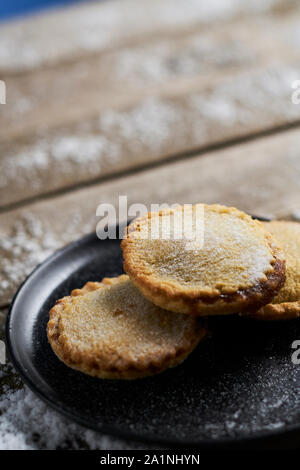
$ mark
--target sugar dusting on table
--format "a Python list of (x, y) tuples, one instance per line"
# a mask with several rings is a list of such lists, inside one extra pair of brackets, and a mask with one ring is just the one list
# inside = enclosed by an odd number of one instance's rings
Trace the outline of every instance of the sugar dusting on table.
[[(142, 448), (141, 445), (109, 437), (82, 427), (68, 420), (52, 410), (29, 390), (23, 383), (14, 369), (10, 362), (4, 365), (0, 365), (0, 450), (61, 449), (106, 449), (104, 450)], [(0, 311), (0, 341), (4, 336), (4, 327), (6, 311)]]
[[(238, 319), (226, 319), (215, 333), (216, 338), (214, 344), (208, 343), (193, 362), (202, 369), (206, 363), (215, 371), (213, 375), (205, 373), (199, 377), (194, 369), (184, 373), (183, 368), (179, 368), (177, 373), (169, 375), (168, 384), (168, 393), (162, 397), (159, 390), (160, 384), (153, 381), (143, 388), (142, 397), (148, 402), (136, 403), (132, 408), (140, 417), (136, 425), (125, 398), (112, 413), (118, 412), (118, 420), (133, 432), (148, 433), (152, 435), (162, 433), (161, 429), (177, 439), (200, 439), (241, 438), (263, 432), (279, 431), (296, 422), (299, 414), (299, 367), (292, 364), (289, 343), (291, 338), (295, 338), (299, 329), (296, 323), (284, 324), (286, 336), (284, 346), (281, 340), (282, 327), (276, 330), (276, 324), (270, 336), (259, 329), (257, 336), (257, 344), (253, 345), (251, 337), (246, 338), (246, 348), (243, 349), (245, 329), (257, 332), (257, 326), (242, 324), (239, 330), (241, 337), (236, 339), (235, 351), (240, 353), (239, 360), (228, 363), (233, 350), (224, 356), (224, 348), (229, 340), (233, 345), (232, 323)], [(9, 364), (0, 369), (0, 449), (52, 449), (56, 448), (93, 449), (123, 449), (138, 448), (138, 445), (106, 437), (70, 422), (53, 411), (22, 384)], [(111, 388), (113, 396), (119, 385), (112, 383)], [(163, 402), (162, 406), (157, 401), (157, 393)], [(173, 409), (181, 405), (179, 414)], [(226, 324), (231, 321), (231, 326), (227, 328)], [(208, 386), (212, 393), (207, 394)], [(184, 380), (187, 387), (181, 385)]]
[(9, 233), (0, 237), (0, 253), (2, 261), (0, 269), (0, 302), (5, 305), (18, 286), (32, 270), (54, 252), (55, 250), (83, 234), (90, 232), (94, 227), (93, 221), (85, 223), (79, 210), (75, 210), (69, 213), (67, 222), (62, 233), (54, 232), (50, 224), (38, 217), (31, 211), (24, 211), (22, 215), (18, 217)]
[[(70, 449), (128, 449), (133, 448), (134, 444), (106, 436), (84, 428), (67, 420), (51, 409), (30, 391), (27, 387), (23, 386), (19, 378), (14, 375), (14, 388), (7, 385), (1, 386), (1, 382), (5, 382), (6, 377), (10, 376), (11, 383), (13, 374), (11, 366), (0, 367), (0, 450), (58, 449), (62, 449), (66, 448)], [(137, 449), (140, 446), (134, 445)]]
[[(201, 92), (193, 92), (172, 97), (147, 97), (132, 106), (116, 110), (103, 110), (96, 116), (75, 127), (71, 127), (64, 132), (53, 132), (46, 137), (34, 137), (29, 143), (16, 146), (8, 151), (2, 150), (0, 181), (0, 197), (4, 204), (54, 190), (64, 186), (100, 177), (132, 165), (137, 166), (145, 161), (154, 161), (165, 156), (188, 149), (199, 148), (222, 138), (224, 139), (243, 134), (246, 129), (255, 131), (260, 121), (260, 128), (287, 123), (300, 117), (299, 108), (291, 103), (291, 84), (298, 76), (298, 67), (292, 64), (288, 65), (278, 63), (261, 70), (257, 69), (226, 78), (221, 83), (206, 87)], [(12, 183), (15, 189), (14, 194), (10, 190)]]
[[(245, 15), (258, 15), (267, 12), (271, 14), (278, 8), (295, 8), (295, 2), (291, 0), (276, 0), (244, 2), (237, 0), (211, 0), (207, 2), (200, 2), (196, 0), (187, 0), (183, 2), (170, 0), (153, 0), (149, 2), (143, 2), (139, 0), (123, 1), (122, 2), (92, 3), (87, 6), (81, 6), (63, 10), (58, 18), (56, 14), (49, 14), (6, 26), (0, 36), (0, 61), (3, 69), (8, 71), (31, 70), (45, 64), (52, 64), (84, 52), (91, 52), (102, 51), (110, 45), (115, 46), (141, 33), (182, 28), (195, 24), (202, 25), (220, 22)], [(50, 42), (44, 32), (51, 28), (54, 32)], [(130, 10), (135, 11), (134, 15), (127, 14)]]

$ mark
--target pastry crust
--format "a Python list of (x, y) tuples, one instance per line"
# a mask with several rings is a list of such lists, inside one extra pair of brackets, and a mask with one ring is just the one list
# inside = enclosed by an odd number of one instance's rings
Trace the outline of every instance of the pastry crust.
[(47, 327), (48, 339), (56, 355), (68, 366), (95, 377), (113, 379), (133, 379), (152, 375), (161, 372), (182, 362), (191, 352), (206, 334), (206, 328), (203, 323), (196, 319), (185, 315), (178, 315), (175, 319), (173, 314), (161, 309), (147, 301), (134, 286), (127, 275), (122, 275), (115, 278), (106, 278), (100, 282), (89, 282), (81, 289), (73, 290), (70, 296), (60, 299), (50, 311), (50, 319)]
[[(148, 300), (167, 310), (201, 316), (237, 313), (243, 311), (256, 310), (260, 307), (269, 303), (285, 282), (285, 260), (278, 244), (264, 228), (262, 223), (235, 208), (218, 205), (204, 205), (204, 247), (193, 249), (186, 249), (187, 239), (151, 239), (151, 227), (163, 224), (164, 217), (171, 217), (176, 225), (175, 211), (183, 211), (183, 205), (178, 208), (149, 213), (145, 216), (135, 220), (127, 229), (127, 233), (121, 244), (124, 258), (124, 269), (136, 286)], [(196, 212), (198, 205), (194, 205), (191, 209)]]
[(265, 229), (269, 231), (280, 243), (285, 254), (286, 260), (286, 282), (278, 294), (271, 303), (263, 307), (256, 312), (250, 314), (249, 317), (259, 320), (268, 320), (272, 321), (281, 320), (288, 320), (300, 317), (300, 224), (296, 222), (276, 221), (264, 223)]

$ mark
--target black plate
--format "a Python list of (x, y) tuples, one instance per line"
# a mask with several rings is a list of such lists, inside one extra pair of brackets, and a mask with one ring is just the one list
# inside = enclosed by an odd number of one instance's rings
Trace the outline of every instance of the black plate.
[(291, 362), (291, 343), (300, 338), (300, 321), (281, 323), (258, 323), (235, 317), (218, 318), (211, 321), (212, 336), (202, 342), (193, 354), (180, 366), (155, 377), (129, 382), (102, 380), (92, 378), (68, 368), (55, 357), (47, 341), (46, 330), (49, 310), (58, 298), (68, 294), (74, 288), (82, 286), (87, 280), (100, 280), (105, 276), (113, 276), (122, 273), (122, 260), (119, 240), (100, 241), (95, 235), (91, 234), (57, 252), (36, 269), (21, 286), (15, 297), (7, 319), (7, 341), (10, 354), (16, 368), (30, 388), (52, 407), (75, 421), (93, 429), (126, 438), (179, 445), (216, 446), (249, 446), (291, 444), (300, 438), (300, 367)]

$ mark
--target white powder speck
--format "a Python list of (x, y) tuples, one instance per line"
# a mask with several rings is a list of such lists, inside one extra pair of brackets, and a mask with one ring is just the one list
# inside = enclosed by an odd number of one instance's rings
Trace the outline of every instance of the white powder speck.
[(197, 74), (206, 74), (213, 69), (214, 73), (218, 67), (223, 69), (227, 66), (240, 65), (244, 63), (248, 65), (254, 60), (254, 53), (249, 50), (245, 45), (241, 45), (232, 40), (226, 40), (218, 38), (215, 36), (204, 36), (197, 33), (182, 40), (182, 43), (177, 44), (175, 40), (166, 40), (162, 39), (157, 43), (127, 48), (115, 54), (114, 59), (114, 72), (112, 76), (112, 80), (119, 81), (125, 79), (137, 86), (145, 86), (145, 83), (158, 82), (174, 79), (174, 77), (188, 77)]
[[(144, 448), (139, 444), (117, 439), (90, 430), (74, 423), (63, 417), (49, 407), (37, 397), (24, 385), (12, 366), (10, 362), (5, 365), (0, 365), (0, 450), (61, 449), (102, 449), (106, 450), (121, 449), (133, 449)], [(4, 335), (4, 327), (6, 312), (0, 310), (0, 340)]]
[[(0, 199), (5, 204), (53, 190), (78, 182), (82, 182), (110, 173), (114, 168), (118, 170), (143, 163), (146, 159), (151, 162), (163, 156), (203, 147), (217, 140), (222, 140), (267, 127), (284, 123), (300, 118), (300, 108), (291, 103), (291, 83), (298, 75), (298, 66), (275, 63), (264, 69), (257, 69), (240, 73), (219, 83), (206, 87), (201, 91), (181, 94), (171, 97), (157, 97), (147, 98), (129, 107), (122, 109), (103, 110), (97, 117), (86, 120), (84, 129), (81, 123), (74, 130), (74, 126), (64, 133), (56, 133), (46, 138), (34, 138), (31, 142), (7, 151), (3, 150), (0, 166)], [(10, 190), (13, 183), (15, 191)]]
[[(46, 63), (50, 64), (86, 51), (94, 52), (104, 50), (107, 46), (116, 45), (125, 41), (131, 37), (172, 28), (183, 28), (193, 24), (205, 24), (219, 21), (223, 21), (246, 14), (255, 15), (267, 12), (271, 13), (276, 7), (284, 4), (296, 8), (292, 0), (276, 0), (244, 2), (237, 0), (211, 0), (207, 2), (201, 2), (194, 0), (177, 1), (169, 0), (153, 0), (149, 2), (142, 2), (138, 0), (121, 1), (99, 3), (93, 2), (88, 4), (65, 9), (57, 13), (49, 13), (33, 18), (2, 26), (0, 33), (0, 59), (1, 67), (7, 70), (33, 69)], [(47, 40), (48, 36), (45, 32), (52, 31), (51, 40)]]
[(197, 113), (199, 118), (208, 120), (207, 124), (212, 121), (221, 123), (225, 126), (232, 126), (235, 124), (249, 123), (255, 119), (256, 120), (259, 112), (263, 113), (267, 112), (269, 116), (289, 119), (300, 115), (299, 108), (291, 104), (290, 96), (291, 94), (291, 84), (297, 75), (297, 68), (291, 65), (279, 64), (271, 66), (264, 70), (260, 70), (241, 74), (235, 79), (226, 79), (220, 84), (210, 91), (202, 95), (193, 95), (190, 99), (190, 106)]
[(65, 448), (80, 449), (124, 449), (132, 448), (132, 444), (113, 438), (108, 437), (82, 427), (69, 421), (53, 411), (37, 397), (26, 387), (22, 387), (21, 389), (13, 390), (6, 388), (5, 392), (0, 397), (0, 450), (61, 449)]
[(93, 175), (100, 174), (103, 162), (109, 158), (112, 163), (118, 161), (118, 149), (116, 144), (111, 142), (105, 137), (101, 135), (64, 135), (51, 138), (38, 140), (30, 147), (18, 153), (5, 156), (1, 161), (0, 188), (5, 188), (14, 183), (17, 178), (19, 185), (37, 185), (39, 188), (43, 183), (42, 175), (50, 173), (52, 168), (59, 168), (60, 175), (67, 175), (71, 173), (84, 172)]
[(125, 112), (112, 110), (102, 113), (99, 118), (99, 128), (107, 132), (114, 132), (116, 136), (126, 140), (129, 146), (133, 147), (137, 150), (142, 147), (146, 147), (152, 149), (152, 151), (158, 151), (165, 144), (167, 140), (171, 138), (171, 131), (174, 125), (180, 123), (180, 113), (174, 104), (168, 103), (155, 98), (150, 98), (134, 108)]
[(77, 237), (92, 230), (93, 223), (84, 224), (78, 211), (69, 214), (66, 224), (64, 232), (59, 235), (53, 232), (50, 225), (42, 221), (32, 213), (27, 211), (15, 222), (10, 233), (0, 238), (0, 254), (2, 262), (0, 268), (0, 297), (2, 302), (6, 303), (17, 287), (24, 279), (37, 265), (43, 261), (57, 249)]

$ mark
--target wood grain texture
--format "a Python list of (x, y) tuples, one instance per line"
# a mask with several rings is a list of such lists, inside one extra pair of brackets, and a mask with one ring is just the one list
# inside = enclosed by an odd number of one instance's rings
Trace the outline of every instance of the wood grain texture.
[[(67, 10), (16, 22), (0, 28), (0, 32), (11, 45), (5, 50), (16, 51), (8, 56), (20, 65), (18, 72), (14, 67), (3, 69), (3, 77), (7, 80), (8, 104), (0, 107), (0, 208), (22, 201), (160, 161), (171, 156), (200, 150), (208, 146), (298, 121), (300, 117), (300, 107), (291, 104), (292, 83), (298, 76), (299, 67), (297, 29), (300, 17), (300, 10), (295, 2), (272, 1), (263, 7), (259, 2), (254, 6), (244, 2), (222, 2), (215, 0), (204, 7), (202, 2), (187, 1), (179, 10), (168, 0), (141, 3), (138, 7), (136, 0), (128, 0), (74, 7)], [(120, 16), (126, 7), (131, 8), (137, 7), (140, 23), (131, 26), (131, 15)], [(77, 45), (86, 43), (86, 34), (97, 35), (93, 49)], [(111, 36), (113, 30), (116, 34), (116, 41), (101, 42), (99, 34)], [(54, 48), (56, 38), (64, 39), (62, 48)], [(153, 31), (149, 30), (149, 18), (154, 18)], [(76, 25), (79, 29), (76, 41), (72, 43)], [(111, 26), (102, 31), (103, 21)], [(32, 47), (37, 57), (31, 60)], [(0, 59), (4, 53), (0, 46)]]
[(297, 0), (270, 0), (266, 2), (242, 2), (238, 0), (210, 0), (210, 2), (201, 2), (197, 0), (185, 0), (181, 1), (165, 0), (115, 0), (113, 1), (89, 2), (63, 9), (50, 11), (3, 25), (0, 30), (0, 55), (1, 73), (17, 73), (59, 63), (66, 60), (75, 60), (88, 53), (100, 52), (122, 45), (127, 41), (136, 40), (141, 37), (155, 35), (163, 30), (166, 35), (175, 30), (188, 29), (192, 26), (203, 26), (222, 23), (232, 19), (240, 19), (246, 16), (277, 15), (283, 15), (291, 11), (297, 11), (298, 7)]
[(136, 102), (144, 97), (164, 95), (168, 90), (170, 94), (188, 91), (189, 87), (197, 84), (198, 88), (217, 82), (240, 71), (282, 60), (287, 61), (298, 58), (298, 48), (294, 41), (289, 40), (286, 33), (295, 21), (300, 19), (300, 11), (281, 17), (280, 21), (275, 17), (250, 18), (246, 20), (228, 22), (216, 25), (204, 29), (190, 26), (187, 31), (175, 30), (168, 34), (162, 32), (150, 37), (146, 35), (119, 48), (98, 53), (84, 55), (77, 60), (63, 62), (55, 66), (45, 66), (13, 76), (2, 74), (1, 78), (7, 82), (9, 99), (6, 107), (0, 107), (0, 139), (9, 139), (57, 127), (88, 118), (104, 109), (118, 107)]
[[(1, 145), (0, 178), (0, 200), (2, 206), (28, 198), (91, 180), (142, 165), (152, 163), (173, 155), (183, 153), (250, 134), (295, 121), (300, 118), (300, 107), (291, 103), (291, 83), (297, 76), (297, 65), (272, 64), (272, 66), (245, 72), (223, 80), (215, 85), (199, 88), (197, 83), (175, 94), (169, 92), (159, 97), (148, 97), (132, 105), (119, 109), (109, 109), (90, 119), (33, 137), (28, 136), (21, 141)], [(14, 191), (9, 191), (13, 183)]]
[(278, 135), (181, 161), (98, 185), (78, 190), (66, 195), (55, 197), (29, 205), (24, 209), (13, 210), (0, 215), (0, 255), (2, 260), (0, 270), (0, 304), (7, 304), (17, 286), (34, 267), (57, 248), (95, 229), (97, 221), (96, 210), (99, 203), (112, 203), (118, 208), (118, 195), (128, 195), (128, 204), (137, 203), (145, 203), (150, 210), (151, 203), (193, 203), (197, 202), (218, 203), (235, 206), (254, 214), (280, 217), (299, 214), (300, 204), (299, 196), (300, 164), (299, 153), (300, 135), (299, 131), (290, 131)]

